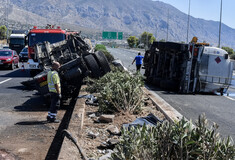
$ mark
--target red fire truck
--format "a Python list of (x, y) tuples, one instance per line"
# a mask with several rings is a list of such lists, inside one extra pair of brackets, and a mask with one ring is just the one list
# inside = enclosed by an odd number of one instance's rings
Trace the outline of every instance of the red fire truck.
[(54, 26), (50, 25), (49, 25), (44, 29), (38, 29), (35, 25), (34, 28), (30, 30), (27, 36), (28, 38), (28, 58), (29, 58), (26, 66), (25, 67), (30, 70), (30, 74), (33, 76), (42, 71), (42, 69), (39, 65), (39, 61), (36, 54), (34, 52), (34, 46), (39, 43), (42, 43), (46, 41), (50, 43), (54, 43), (65, 40), (66, 38), (66, 31), (61, 29), (60, 27), (54, 28)]

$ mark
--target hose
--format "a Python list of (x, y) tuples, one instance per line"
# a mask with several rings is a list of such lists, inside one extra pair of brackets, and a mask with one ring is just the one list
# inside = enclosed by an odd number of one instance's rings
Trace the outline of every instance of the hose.
[(62, 131), (62, 133), (63, 135), (73, 142), (79, 151), (81, 155), (84, 160), (88, 160), (88, 159), (85, 154), (83, 150), (79, 145), (76, 140), (71, 134), (70, 132), (65, 129)]

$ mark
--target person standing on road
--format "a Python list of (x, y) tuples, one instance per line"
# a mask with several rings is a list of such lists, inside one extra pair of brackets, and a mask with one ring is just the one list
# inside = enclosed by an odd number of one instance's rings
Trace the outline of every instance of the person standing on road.
[(53, 122), (58, 123), (59, 121), (60, 120), (56, 120), (57, 110), (60, 105), (61, 93), (61, 89), (60, 78), (58, 72), (60, 67), (60, 63), (56, 62), (53, 62), (52, 66), (52, 70), (48, 72), (47, 77), (48, 87), (50, 94), (51, 98), (51, 102), (50, 107), (47, 118), (48, 123), (49, 122)]
[(132, 64), (133, 66), (133, 64), (136, 60), (136, 71), (140, 71), (140, 70), (142, 63), (142, 59), (145, 58), (141, 55), (140, 51), (133, 61)]

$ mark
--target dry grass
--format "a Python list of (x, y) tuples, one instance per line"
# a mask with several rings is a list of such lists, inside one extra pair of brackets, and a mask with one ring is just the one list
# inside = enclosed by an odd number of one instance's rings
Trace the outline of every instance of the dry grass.
[(7, 44), (7, 40), (5, 38), (4, 40), (0, 40), (0, 44)]

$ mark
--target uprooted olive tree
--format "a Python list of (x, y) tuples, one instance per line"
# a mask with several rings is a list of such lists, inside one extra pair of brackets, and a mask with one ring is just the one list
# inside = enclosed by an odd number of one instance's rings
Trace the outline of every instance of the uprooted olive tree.
[(142, 106), (143, 106), (143, 91), (140, 89), (143, 85), (143, 79), (141, 75), (140, 74), (132, 75), (124, 71), (118, 71), (120, 70), (116, 71), (113, 71), (109, 73), (108, 73), (99, 79), (97, 80), (93, 80), (92, 85), (88, 86), (86, 90), (92, 93), (96, 92), (97, 94), (98, 92), (99, 107), (99, 111), (106, 113), (123, 112), (136, 113), (140, 111)]
[(154, 159), (159, 160), (167, 159), (182, 160), (231, 160), (235, 158), (235, 147), (231, 138), (221, 140), (220, 136), (216, 131), (218, 127), (215, 123), (210, 129), (209, 129), (207, 120), (204, 115), (199, 117), (199, 119), (195, 126), (193, 126), (191, 121), (187, 121), (184, 119), (174, 124), (167, 121), (160, 123), (155, 127), (141, 126), (143, 127), (133, 127), (129, 129), (123, 129), (121, 138), (119, 143), (116, 147), (112, 155), (112, 159), (119, 160), (126, 160), (124, 159), (135, 160), (139, 159), (152, 160)]

